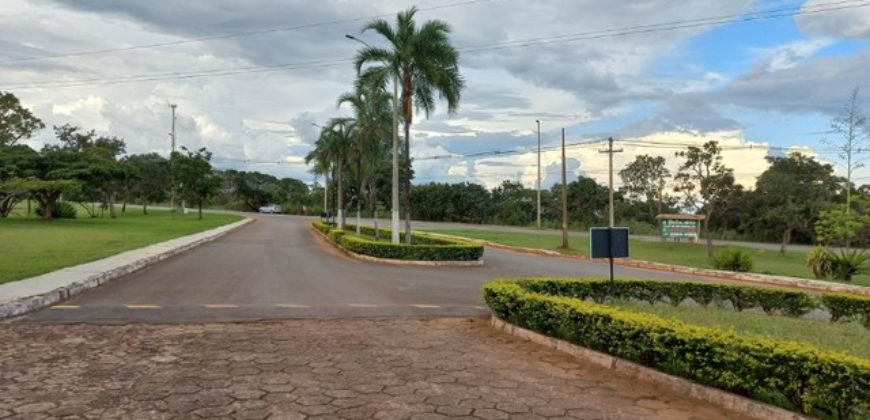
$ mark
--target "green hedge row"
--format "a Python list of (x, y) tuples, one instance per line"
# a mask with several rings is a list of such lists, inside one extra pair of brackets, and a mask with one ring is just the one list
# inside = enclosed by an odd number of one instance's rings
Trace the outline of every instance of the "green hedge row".
[[(412, 232), (412, 244), (439, 245), (452, 245), (456, 243), (455, 241), (431, 236), (417, 232)], [(366, 236), (375, 237), (375, 228), (368, 226), (360, 226), (360, 234)], [(380, 236), (381, 239), (387, 239), (391, 238), (391, 229), (379, 228)], [(352, 233), (356, 233), (356, 225), (346, 225), (345, 230)], [(405, 241), (405, 233), (400, 231), (400, 240)]]
[[(482, 257), (484, 250), (483, 245), (459, 241), (453, 241), (413, 234), (413, 239), (417, 244), (408, 245), (404, 244), (394, 244), (384, 241), (377, 241), (359, 236), (347, 230), (342, 231), (329, 224), (317, 221), (313, 223), (315, 228), (327, 235), (329, 239), (348, 251), (379, 258), (407, 260), (436, 261), (476, 261)], [(422, 243), (416, 239), (420, 236), (424, 236), (426, 240), (439, 241), (436, 243)], [(387, 230), (384, 238), (389, 238), (390, 234)]]
[(676, 306), (689, 299), (703, 306), (713, 303), (729, 302), (734, 309), (739, 310), (758, 308), (771, 315), (778, 313), (788, 316), (800, 316), (820, 307), (827, 309), (831, 316), (831, 322), (855, 319), (861, 319), (864, 325), (870, 329), (870, 298), (857, 295), (837, 294), (825, 294), (819, 299), (799, 291), (713, 283), (687, 282), (664, 282), (649, 280), (622, 279), (611, 283), (607, 280), (598, 278), (586, 279), (560, 279), (533, 278), (519, 280), (527, 289), (544, 294), (589, 299), (602, 304), (607, 298), (624, 299), (635, 299), (653, 303), (667, 303)]
[(495, 316), (516, 325), (697, 381), (743, 395), (759, 397), (781, 394), (797, 411), (805, 413), (825, 413), (842, 418), (868, 418), (870, 414), (870, 361), (845, 354), (819, 349), (793, 342), (756, 337), (739, 336), (732, 332), (713, 328), (689, 325), (679, 321), (610, 307), (566, 296), (553, 296), (535, 290), (559, 290), (552, 280), (541, 289), (542, 282), (534, 280), (500, 280), (484, 284), (483, 297)]

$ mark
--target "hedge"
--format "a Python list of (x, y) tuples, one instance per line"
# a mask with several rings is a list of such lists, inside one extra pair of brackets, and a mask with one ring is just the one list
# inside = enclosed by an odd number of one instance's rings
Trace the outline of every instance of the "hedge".
[(770, 315), (778, 313), (789, 316), (801, 316), (818, 307), (820, 303), (805, 293), (797, 291), (712, 283), (688, 282), (664, 282), (649, 280), (619, 280), (612, 283), (604, 279), (556, 279), (534, 278), (519, 280), (526, 288), (538, 293), (579, 298), (584, 299), (590, 298), (599, 303), (603, 303), (606, 298), (633, 299), (645, 301), (651, 304), (661, 302), (677, 306), (689, 298), (704, 307), (714, 302), (729, 302), (734, 309), (739, 310), (758, 308)]
[[(781, 394), (796, 411), (804, 413), (824, 413), (842, 418), (868, 418), (870, 414), (870, 361), (842, 353), (820, 349), (794, 342), (751, 336), (738, 336), (733, 331), (690, 325), (677, 320), (615, 308), (567, 296), (554, 296), (534, 290), (559, 289), (555, 281), (525, 280), (497, 280), (484, 285), (483, 296), (494, 315), (510, 323), (583, 346), (742, 395), (762, 397)], [(568, 286), (563, 292), (583, 290)], [(595, 284), (581, 281), (564, 283)]]
[(851, 295), (832, 293), (822, 295), (821, 300), (822, 304), (827, 308), (831, 315), (831, 321), (834, 322), (842, 320), (860, 319), (866, 328), (870, 328), (870, 297)]
[[(378, 258), (408, 260), (435, 261), (476, 261), (482, 257), (484, 250), (482, 245), (461, 241), (455, 241), (416, 234), (412, 234), (412, 240), (417, 243), (409, 245), (402, 243), (398, 244), (370, 239), (354, 234), (351, 227), (342, 231), (325, 222), (313, 221), (314, 227), (323, 233), (339, 246), (349, 251)], [(389, 239), (390, 233), (387, 229), (384, 234)], [(366, 228), (369, 232), (374, 233), (374, 228)], [(367, 231), (361, 227), (361, 232)]]

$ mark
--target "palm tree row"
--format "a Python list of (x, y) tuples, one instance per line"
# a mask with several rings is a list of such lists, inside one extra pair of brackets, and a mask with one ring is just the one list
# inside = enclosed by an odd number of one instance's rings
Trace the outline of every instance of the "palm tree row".
[[(415, 111), (423, 113), (426, 118), (435, 110), (436, 97), (446, 100), (448, 113), (453, 114), (457, 110), (464, 81), (460, 74), (458, 64), (459, 54), (449, 41), (450, 26), (439, 20), (428, 21), (418, 28), (415, 21), (416, 7), (398, 13), (394, 27), (384, 20), (374, 20), (365, 26), (361, 32), (373, 31), (384, 39), (386, 47), (365, 46), (356, 56), (357, 77), (353, 91), (339, 96), (338, 105), (348, 104), (354, 112), (354, 118), (334, 118), (324, 125), (314, 150), (306, 158), (307, 162), (315, 161), (314, 171), (336, 181), (336, 202), (339, 227), (344, 228), (342, 173), (344, 166), (351, 160), (353, 164), (359, 197), (365, 191), (373, 210), (377, 228), (376, 177), (378, 166), (388, 159), (389, 136), (393, 137), (392, 205), (393, 211), (393, 232), (398, 232), (398, 176), (397, 159), (399, 155), (397, 125), (391, 122), (390, 110), (399, 114), (404, 127), (402, 162), (406, 176), (404, 181), (405, 239), (410, 244), (410, 222), (411, 166), (410, 151), (411, 127)], [(394, 99), (386, 89), (390, 83), (402, 94)], [(357, 201), (357, 231), (360, 225), (361, 201), (358, 196)], [(398, 242), (398, 234), (393, 234), (393, 241)]]

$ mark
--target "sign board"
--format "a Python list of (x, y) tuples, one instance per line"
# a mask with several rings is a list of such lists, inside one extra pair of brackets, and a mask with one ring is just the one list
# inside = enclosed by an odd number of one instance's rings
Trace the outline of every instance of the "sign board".
[(615, 227), (611, 228), (605, 227), (595, 227), (590, 229), (590, 258), (627, 258), (629, 255), (629, 230), (625, 227)]
[(682, 239), (689, 239), (693, 241), (697, 240), (699, 236), (699, 229), (700, 221), (696, 220), (685, 220), (663, 219), (661, 222), (661, 230), (663, 239), (673, 239), (677, 240)]

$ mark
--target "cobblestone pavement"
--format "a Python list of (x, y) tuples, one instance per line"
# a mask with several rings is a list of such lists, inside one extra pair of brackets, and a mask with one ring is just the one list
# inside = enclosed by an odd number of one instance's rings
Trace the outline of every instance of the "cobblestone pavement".
[(490, 419), (564, 417), (588, 419), (603, 418), (696, 418), (700, 419), (739, 418), (734, 414), (581, 363), (563, 354), (494, 331), (484, 319), (417, 319), (298, 320), (200, 325), (48, 325), (0, 324), (0, 418), (170, 418), (229, 417), (241, 419), (281, 418), (374, 418), (378, 419), (468, 417)]

